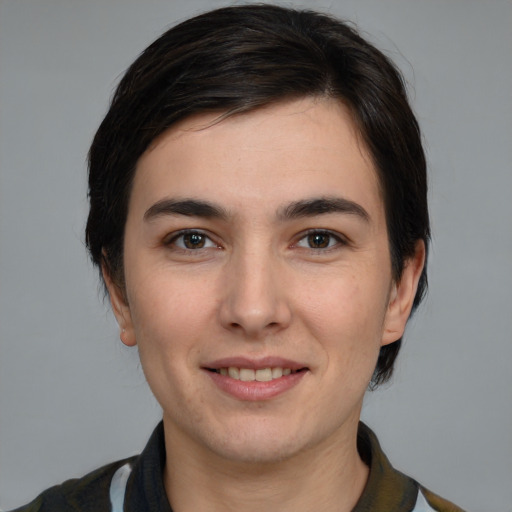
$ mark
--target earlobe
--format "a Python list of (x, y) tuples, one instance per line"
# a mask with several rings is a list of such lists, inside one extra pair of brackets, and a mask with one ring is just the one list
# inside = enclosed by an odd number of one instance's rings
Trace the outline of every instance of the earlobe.
[(415, 252), (413, 257), (407, 260), (399, 282), (393, 284), (390, 294), (387, 311), (385, 319), (382, 341), (382, 345), (386, 345), (394, 342), (401, 338), (404, 332), (407, 321), (410, 315), (417, 289), (419, 280), (422, 273), (425, 262), (425, 245), (423, 240), (417, 240)]
[(123, 344), (130, 346), (136, 345), (136, 341), (133, 328), (130, 309), (123, 290), (113, 280), (105, 264), (102, 264), (102, 273), (108, 292), (113, 312), (120, 329), (120, 338)]

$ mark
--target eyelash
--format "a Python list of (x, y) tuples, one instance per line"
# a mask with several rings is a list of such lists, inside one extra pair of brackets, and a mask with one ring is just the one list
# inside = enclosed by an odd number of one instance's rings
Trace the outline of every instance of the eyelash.
[[(331, 231), (327, 230), (316, 229), (312, 229), (301, 234), (297, 242), (293, 244), (296, 247), (304, 248), (304, 249), (315, 252), (323, 252), (333, 250), (340, 247), (348, 244), (347, 240), (340, 235)], [(328, 242), (326, 247), (300, 247), (299, 243), (305, 239), (307, 243), (311, 242), (310, 237), (315, 236), (320, 236), (328, 238)]]
[[(192, 230), (182, 230), (176, 233), (173, 233), (171, 237), (165, 240), (164, 243), (167, 246), (171, 246), (179, 250), (189, 252), (194, 252), (199, 251), (202, 249), (207, 249), (212, 247), (219, 248), (219, 245), (214, 242), (211, 237), (202, 231), (198, 230)], [(191, 237), (196, 236), (201, 238), (204, 243), (208, 244), (208, 246), (194, 247), (196, 248), (186, 247), (185, 245), (186, 243), (184, 238), (188, 236)], [(182, 238), (182, 247), (177, 243)]]
[[(341, 236), (328, 230), (311, 229), (301, 234), (297, 240), (292, 246), (315, 252), (321, 252), (329, 251), (348, 244), (347, 240)], [(204, 232), (199, 230), (192, 230), (182, 230), (174, 234), (164, 242), (166, 246), (171, 246), (179, 250), (189, 252), (195, 252), (203, 249), (216, 248), (221, 247), (213, 241), (211, 237)], [(327, 245), (323, 247), (312, 247), (308, 245), (313, 242), (311, 237), (323, 237), (327, 239)], [(195, 247), (187, 247), (185, 237), (193, 237), (198, 236), (198, 242), (204, 245)], [(307, 247), (299, 245), (302, 241), (306, 241)], [(182, 244), (178, 245), (179, 239), (182, 239)]]

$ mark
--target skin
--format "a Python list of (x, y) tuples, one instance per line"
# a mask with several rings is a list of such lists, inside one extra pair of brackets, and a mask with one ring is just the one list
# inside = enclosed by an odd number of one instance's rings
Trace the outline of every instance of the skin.
[[(152, 391), (163, 408), (167, 461), (164, 478), (168, 497), (175, 510), (351, 510), (363, 490), (369, 472), (356, 451), (356, 437), (362, 402), (382, 345), (393, 342), (403, 334), (424, 260), (424, 245), (419, 241), (415, 257), (408, 261), (399, 283), (393, 282), (383, 202), (375, 169), (345, 106), (331, 99), (306, 98), (278, 104), (215, 123), (216, 115), (200, 115), (187, 119), (161, 136), (138, 162), (126, 223), (124, 255), (126, 288), (122, 290), (105, 275), (123, 343), (139, 347), (141, 362)], [(237, 356), (256, 361), (263, 357), (279, 357), (299, 363), (304, 369), (298, 383), (269, 399), (243, 400), (221, 390), (205, 367), (213, 361)], [(351, 207), (346, 211), (285, 216), (292, 204), (325, 198), (346, 200)], [(194, 207), (187, 215), (156, 206), (169, 199), (207, 201), (221, 211), (222, 216), (205, 216)]]

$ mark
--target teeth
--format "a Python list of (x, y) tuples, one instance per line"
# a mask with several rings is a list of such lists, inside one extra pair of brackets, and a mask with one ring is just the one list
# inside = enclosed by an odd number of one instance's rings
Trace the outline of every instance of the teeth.
[(239, 380), (240, 378), (240, 372), (238, 368), (234, 367), (229, 367), (228, 369), (228, 373), (229, 377)]
[(256, 381), (264, 382), (271, 381), (272, 379), (272, 371), (269, 367), (264, 369), (258, 369), (255, 373), (255, 377)]
[(257, 370), (246, 368), (228, 367), (230, 368), (220, 368), (217, 372), (224, 376), (229, 376), (230, 378), (246, 382), (257, 381), (262, 382), (266, 382), (292, 374), (292, 370), (289, 368), (284, 368), (280, 367), (259, 369)]
[(239, 376), (241, 381), (254, 381), (255, 379), (255, 372), (253, 369), (249, 369), (241, 368), (240, 371)]
[(273, 368), (272, 371), (272, 378), (278, 378), (282, 377), (283, 373), (283, 369), (278, 367), (279, 368)]

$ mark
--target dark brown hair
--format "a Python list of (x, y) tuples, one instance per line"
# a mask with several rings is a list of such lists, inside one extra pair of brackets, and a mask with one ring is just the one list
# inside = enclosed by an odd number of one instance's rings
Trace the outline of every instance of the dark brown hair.
[[(308, 96), (321, 96), (339, 99), (348, 107), (373, 160), (383, 193), (391, 255), (393, 278), (399, 280), (406, 260), (413, 256), (417, 240), (429, 241), (426, 165), (418, 124), (408, 102), (402, 77), (391, 61), (363, 38), (348, 24), (324, 14), (269, 5), (245, 5), (214, 10), (186, 21), (167, 31), (144, 51), (129, 68), (117, 88), (109, 110), (94, 138), (89, 155), (89, 187), (90, 211), (86, 229), (86, 242), (94, 263), (99, 267), (103, 264), (116, 283), (123, 287), (123, 241), (131, 187), (137, 162), (153, 140), (178, 121), (195, 113), (218, 112), (227, 116), (250, 111), (279, 101)], [(381, 348), (371, 386), (375, 386), (389, 379), (402, 339)], [(423, 269), (413, 307), (420, 303), (427, 285), (426, 270)]]

